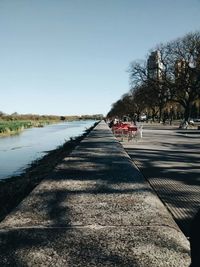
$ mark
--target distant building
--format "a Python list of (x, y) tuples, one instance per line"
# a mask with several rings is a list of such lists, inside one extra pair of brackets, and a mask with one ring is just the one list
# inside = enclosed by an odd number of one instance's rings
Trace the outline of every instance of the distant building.
[(178, 78), (184, 77), (186, 73), (186, 61), (183, 59), (178, 59), (180, 60), (176, 60), (175, 65), (175, 76), (176, 80)]
[(162, 79), (163, 64), (161, 60), (161, 54), (159, 50), (155, 50), (157, 51), (152, 52), (148, 59), (147, 64), (148, 73), (148, 77), (149, 79), (160, 80)]

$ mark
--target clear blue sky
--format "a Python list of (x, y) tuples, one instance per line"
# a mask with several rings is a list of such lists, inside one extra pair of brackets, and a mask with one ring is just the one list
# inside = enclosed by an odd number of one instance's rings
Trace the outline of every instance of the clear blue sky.
[(23, 113), (48, 114), (62, 115), (107, 113), (110, 109), (112, 103), (116, 101), (129, 90), (129, 80), (127, 70), (131, 61), (138, 59), (145, 59), (149, 50), (162, 42), (166, 42), (181, 37), (189, 32), (200, 30), (200, 0), (103, 0), (0, 0), (0, 110), (9, 114), (14, 112)]

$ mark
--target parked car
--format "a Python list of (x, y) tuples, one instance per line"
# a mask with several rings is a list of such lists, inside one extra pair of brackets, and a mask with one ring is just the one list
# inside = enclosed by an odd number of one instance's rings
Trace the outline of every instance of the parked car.
[(191, 125), (200, 124), (200, 118), (190, 118), (188, 121), (189, 124)]
[(147, 120), (147, 115), (144, 114), (140, 116), (140, 121), (143, 122)]

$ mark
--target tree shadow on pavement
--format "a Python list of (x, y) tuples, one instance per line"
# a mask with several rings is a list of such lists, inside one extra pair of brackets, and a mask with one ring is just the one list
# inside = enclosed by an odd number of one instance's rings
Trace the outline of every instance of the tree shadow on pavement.
[(186, 236), (190, 236), (190, 224), (200, 205), (200, 158), (197, 152), (198, 148), (192, 144), (177, 143), (173, 144), (169, 142), (165, 142), (163, 138), (163, 141), (159, 143), (158, 149), (148, 147), (148, 143), (146, 149), (137, 147), (125, 148), (128, 154), (154, 189), (160, 198), (167, 206), (179, 226)]

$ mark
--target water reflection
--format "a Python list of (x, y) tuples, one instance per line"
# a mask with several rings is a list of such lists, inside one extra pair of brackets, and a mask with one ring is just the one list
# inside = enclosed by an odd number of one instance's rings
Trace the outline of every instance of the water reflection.
[(84, 132), (86, 128), (88, 128), (94, 124), (94, 121), (90, 120), (85, 121), (81, 121), (65, 122), (62, 123), (49, 125), (42, 128), (34, 128), (28, 129), (21, 133), (22, 134), (6, 137), (0, 137), (0, 179), (4, 179), (13, 175), (21, 173), (24, 168), (33, 161), (40, 158), (50, 150), (52, 150), (61, 145), (72, 137), (78, 136)]

